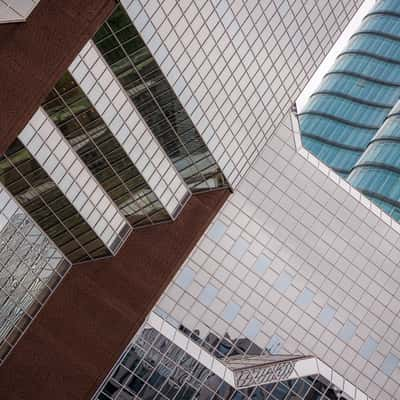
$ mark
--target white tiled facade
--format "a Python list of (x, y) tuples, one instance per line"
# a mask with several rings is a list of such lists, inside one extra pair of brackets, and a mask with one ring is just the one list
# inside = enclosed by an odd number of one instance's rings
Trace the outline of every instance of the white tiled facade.
[(264, 0), (260, 1), (230, 0), (183, 0), (121, 0), (149, 48), (231, 185), (235, 188), (265, 144), (267, 139), (280, 122), (355, 12), (362, 2), (361, 0), (309, 0), (305, 1), (289, 0)]
[(92, 41), (89, 41), (79, 54), (70, 67), (69, 70), (114, 135), (170, 216), (175, 218), (185, 203), (190, 197), (190, 193), (184, 181), (136, 109)]
[(400, 299), (400, 234), (393, 228), (303, 156), (297, 152), (290, 117), (275, 131), (257, 159), (160, 300), (158, 307), (190, 329), (198, 329), (204, 335), (211, 331), (221, 337), (226, 331), (233, 337), (247, 337), (263, 348), (267, 348), (274, 352), (315, 355), (373, 399), (397, 399), (400, 388)]
[[(213, 357), (199, 345), (191, 340), (167, 321), (153, 312), (149, 314), (145, 327), (151, 327), (155, 329), (177, 346), (196, 359), (203, 365), (208, 368), (214, 373), (230, 385), (234, 387), (236, 383), (234, 373), (229, 367), (229, 363), (225, 363), (217, 358)], [(321, 374), (329, 381), (340, 387), (345, 393), (355, 400), (371, 400), (367, 396), (341, 377), (335, 376), (335, 372), (318, 359), (311, 357), (306, 357), (297, 362), (293, 371), (287, 378), (292, 379), (313, 374)]]

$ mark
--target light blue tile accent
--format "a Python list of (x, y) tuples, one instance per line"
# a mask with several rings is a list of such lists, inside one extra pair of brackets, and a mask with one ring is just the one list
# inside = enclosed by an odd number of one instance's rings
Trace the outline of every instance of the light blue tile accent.
[(203, 289), (200, 294), (199, 297), (199, 301), (204, 304), (204, 305), (209, 306), (215, 298), (217, 294), (218, 290), (213, 286), (211, 284), (207, 284)]
[(319, 321), (322, 325), (326, 325), (325, 326), (329, 324), (333, 318), (336, 312), (333, 308), (329, 306), (325, 306), (321, 311), (319, 315)]
[(353, 337), (355, 334), (357, 328), (351, 321), (347, 320), (338, 335), (338, 337), (341, 339), (345, 342), (349, 342)]
[(267, 269), (271, 263), (271, 260), (267, 257), (264, 255), (260, 255), (254, 265), (255, 270), (260, 274), (264, 274)]
[(394, 370), (398, 367), (400, 362), (399, 358), (393, 355), (394, 354), (389, 354), (385, 359), (382, 364), (382, 369), (385, 374), (389, 376), (393, 374)]
[(291, 283), (293, 279), (293, 277), (286, 272), (282, 272), (281, 274), (276, 280), (274, 284), (274, 288), (283, 293), (287, 290)]
[(227, 1), (228, 0), (221, 0), (215, 7), (215, 9), (220, 17), (222, 18), (224, 15), (229, 9), (229, 5)]
[(253, 339), (256, 337), (260, 330), (262, 326), (261, 322), (255, 319), (251, 319), (248, 324), (244, 331), (245, 336), (249, 338), (249, 339)]
[(226, 226), (220, 221), (217, 220), (214, 224), (210, 229), (208, 233), (208, 236), (213, 240), (217, 242), (222, 238), (226, 230)]
[(184, 266), (178, 275), (178, 276), (175, 281), (178, 285), (185, 289), (190, 285), (194, 278), (195, 274), (195, 272), (190, 268), (186, 266)]
[(360, 352), (360, 354), (364, 359), (369, 360), (372, 355), (376, 350), (378, 345), (377, 341), (376, 341), (369, 336), (368, 337), (361, 347)]
[(241, 238), (239, 238), (235, 243), (232, 248), (231, 250), (231, 254), (239, 259), (241, 258), (248, 249), (249, 245), (249, 243), (245, 240)]
[(282, 345), (282, 339), (277, 335), (273, 335), (268, 343), (266, 348), (269, 352), (273, 354), (277, 354), (280, 352)]
[(240, 306), (238, 304), (234, 303), (229, 303), (225, 308), (223, 314), (223, 319), (224, 319), (228, 322), (232, 322), (236, 317), (240, 310)]
[(306, 307), (312, 303), (315, 293), (310, 290), (311, 289), (305, 288), (298, 296), (295, 303), (301, 307)]

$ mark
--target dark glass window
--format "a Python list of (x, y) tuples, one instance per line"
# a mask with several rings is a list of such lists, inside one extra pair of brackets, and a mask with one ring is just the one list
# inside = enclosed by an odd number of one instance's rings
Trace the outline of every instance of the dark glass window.
[(4, 156), (0, 157), (0, 181), (13, 195), (43, 230), (72, 262), (81, 262), (92, 258), (103, 257), (111, 255), (109, 251), (98, 237), (60, 190), (20, 141), (17, 139), (8, 149)]
[(160, 69), (126, 13), (122, 6), (118, 5), (114, 12), (93, 38), (97, 46), (140, 113), (190, 188), (194, 191), (211, 189), (226, 186), (226, 182), (221, 171)]
[(69, 72), (66, 72), (57, 83), (52, 91), (42, 105), (44, 109), (77, 153), (133, 226), (140, 226), (169, 220), (169, 217), (154, 194), (121, 146)]

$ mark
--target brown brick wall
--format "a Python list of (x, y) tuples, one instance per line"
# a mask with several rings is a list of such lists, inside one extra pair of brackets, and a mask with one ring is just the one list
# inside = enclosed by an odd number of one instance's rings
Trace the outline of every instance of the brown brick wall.
[(25, 23), (0, 24), (0, 76), (1, 80), (0, 99), (0, 155), (4, 152), (25, 126), (61, 75), (67, 68), (85, 44), (93, 35), (109, 15), (115, 6), (115, 0), (41, 0)]

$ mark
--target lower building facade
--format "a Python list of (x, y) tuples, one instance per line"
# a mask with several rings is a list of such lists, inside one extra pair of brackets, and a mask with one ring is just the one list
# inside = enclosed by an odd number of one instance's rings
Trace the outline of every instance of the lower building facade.
[[(327, 394), (327, 384), (308, 396), (306, 390), (300, 398), (292, 388), (295, 383), (285, 381), (279, 390), (277, 383), (261, 390), (253, 389), (234, 397), (232, 387), (225, 398), (222, 390), (215, 398), (306, 399), (367, 399), (397, 399), (399, 391), (399, 328), (398, 307), (400, 226), (383, 212), (301, 146), (297, 119), (294, 115), (285, 120), (273, 135), (249, 173), (223, 207), (197, 246), (181, 268), (153, 310), (157, 317), (176, 330), (181, 330), (193, 342), (221, 361), (228, 361), (238, 337), (248, 341), (238, 352), (244, 357), (254, 354), (255, 347), (261, 354), (313, 356), (331, 368), (340, 388), (333, 397)], [(125, 398), (135, 398), (140, 390), (159, 393), (159, 383), (153, 386), (150, 371), (139, 368), (128, 373), (123, 384), (111, 377), (118, 372), (114, 368), (109, 378), (100, 388), (96, 398)], [(150, 347), (140, 347), (140, 333), (133, 343), (139, 345), (144, 365), (153, 354)], [(199, 391), (188, 376), (187, 398), (200, 398)], [(135, 390), (129, 388), (127, 376), (140, 378)], [(174, 338), (173, 328), (168, 329), (163, 333), (171, 342)], [(311, 387), (317, 373), (310, 373), (311, 379), (306, 386)], [(204, 365), (211, 365), (205, 356)], [(150, 327), (147, 321), (141, 329)], [(142, 370), (145, 377), (136, 376)], [(262, 194), (260, 187), (269, 189)], [(133, 397), (126, 397), (125, 389)], [(160, 398), (165, 397), (161, 389)]]

